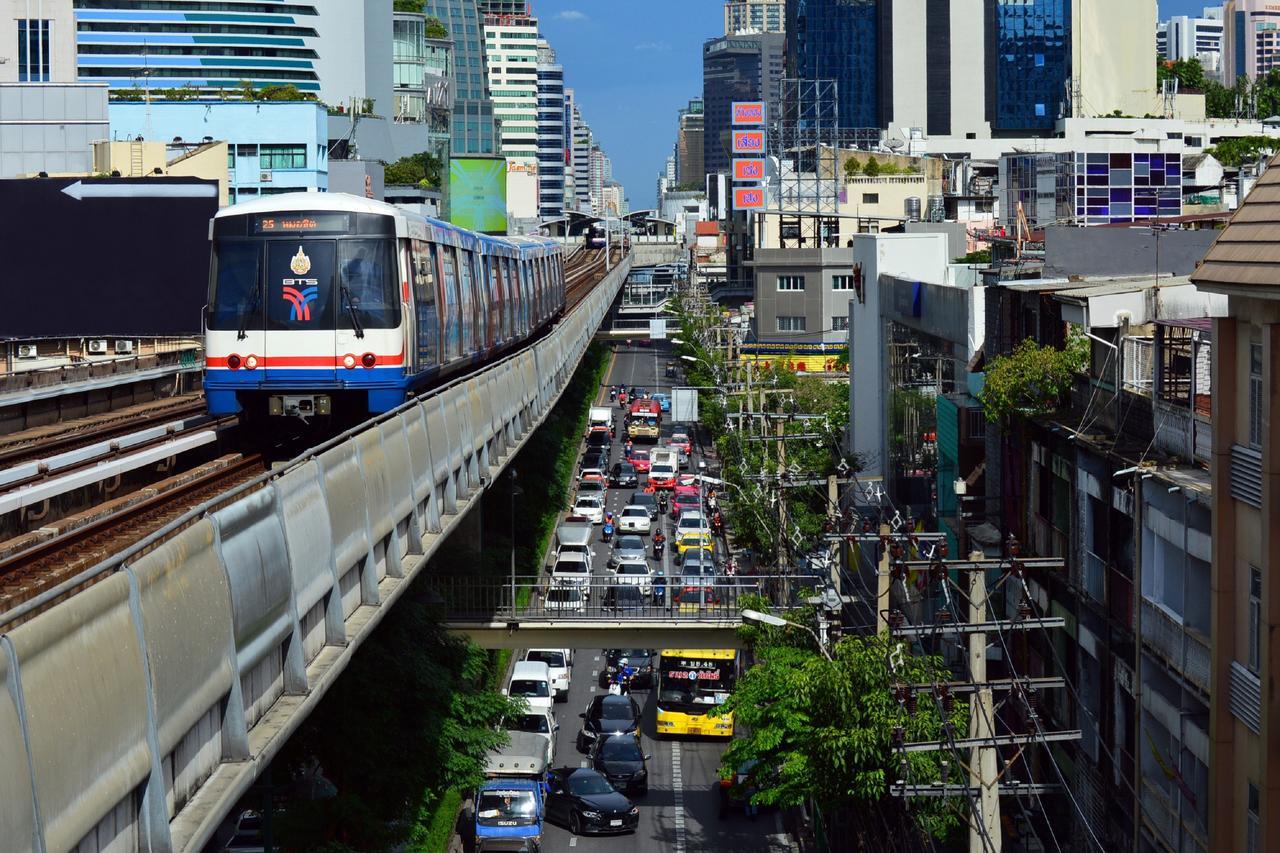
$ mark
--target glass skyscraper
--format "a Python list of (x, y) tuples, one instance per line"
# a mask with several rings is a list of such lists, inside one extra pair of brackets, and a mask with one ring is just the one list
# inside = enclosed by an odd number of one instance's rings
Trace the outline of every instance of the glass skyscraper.
[(992, 121), (994, 127), (1002, 131), (1052, 130), (1064, 104), (1068, 102), (1068, 86), (1071, 75), (1071, 0), (1000, 0), (995, 4), (994, 63), (995, 114)]
[(876, 128), (882, 123), (879, 96), (880, 54), (880, 10), (878, 0), (788, 0), (786, 28), (788, 76), (808, 80), (835, 80), (837, 85), (838, 123), (841, 128)]
[(538, 51), (537, 78), (537, 139), (539, 194), (538, 211), (540, 218), (547, 219), (563, 216), (565, 208), (566, 126), (565, 91), (563, 66), (558, 63), (554, 52), (548, 45), (540, 45)]
[(452, 130), (452, 154), (457, 155), (495, 155), (500, 153), (491, 98), (487, 80), (484, 44), (483, 22), (477, 10), (476, 0), (425, 0), (425, 14), (441, 21), (453, 42), (453, 63), (455, 90)]
[(78, 73), (80, 81), (107, 83), (114, 91), (188, 87), (206, 90), (237, 89), (246, 80), (256, 87), (290, 84), (305, 92), (316, 93), (320, 87), (315, 65), (317, 12), (314, 5), (265, 4), (256, 0), (224, 0), (215, 4), (193, 0), (168, 0), (164, 3), (135, 0), (74, 0)]

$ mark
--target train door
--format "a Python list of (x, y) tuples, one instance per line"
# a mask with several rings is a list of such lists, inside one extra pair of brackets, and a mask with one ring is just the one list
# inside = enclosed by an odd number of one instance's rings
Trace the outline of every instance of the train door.
[(335, 240), (300, 239), (268, 241), (266, 251), (266, 339), (262, 350), (266, 381), (275, 384), (297, 384), (301, 382), (332, 382), (336, 380), (337, 362), (336, 301), (335, 284), (337, 265)]
[(442, 337), (444, 345), (444, 361), (449, 362), (459, 357), (462, 351), (462, 322), (459, 310), (458, 275), (456, 266), (455, 247), (442, 244), (438, 248), (441, 259), (442, 288), (444, 296), (444, 319), (442, 329)]
[(421, 371), (437, 365), (440, 360), (438, 341), (439, 320), (435, 276), (434, 246), (426, 240), (412, 240), (411, 245), (411, 280), (413, 288), (416, 329), (416, 370)]
[(474, 316), (475, 284), (473, 279), (472, 252), (466, 249), (457, 248), (460, 290), (459, 313), (462, 329), (462, 352), (468, 356), (476, 352), (476, 340)]

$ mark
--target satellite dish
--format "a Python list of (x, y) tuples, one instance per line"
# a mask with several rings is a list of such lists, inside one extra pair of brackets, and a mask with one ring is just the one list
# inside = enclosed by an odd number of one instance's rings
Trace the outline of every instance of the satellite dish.
[(884, 146), (895, 152), (905, 146), (905, 141), (896, 137), (886, 141)]

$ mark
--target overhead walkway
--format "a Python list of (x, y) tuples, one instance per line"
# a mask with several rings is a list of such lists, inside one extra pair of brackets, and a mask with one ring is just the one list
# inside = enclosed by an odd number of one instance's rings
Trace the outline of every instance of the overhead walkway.
[[(485, 648), (553, 647), (558, 648), (649, 648), (656, 647), (741, 648), (738, 632), (742, 609), (758, 606), (762, 597), (777, 611), (801, 606), (820, 589), (818, 577), (700, 576), (655, 577), (640, 585), (595, 578), (589, 582), (558, 582), (547, 576), (506, 579), (465, 576), (431, 576), (426, 579), (444, 613), (444, 624), (451, 632), (463, 634)], [(620, 586), (636, 585), (641, 595), (620, 602), (615, 597)]]

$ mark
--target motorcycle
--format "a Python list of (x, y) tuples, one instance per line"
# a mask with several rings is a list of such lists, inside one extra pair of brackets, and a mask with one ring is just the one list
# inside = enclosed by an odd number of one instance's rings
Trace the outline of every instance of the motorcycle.
[(602, 541), (606, 543), (610, 542), (615, 530), (612, 520), (606, 520), (602, 525)]
[(659, 532), (654, 538), (653, 543), (655, 560), (661, 560), (663, 556), (665, 548), (665, 536)]
[(721, 513), (716, 512), (712, 519), (712, 534), (719, 537), (723, 537), (724, 533), (724, 522)]
[(661, 492), (657, 500), (658, 511), (661, 516), (665, 516), (668, 512), (668, 501), (665, 492)]

